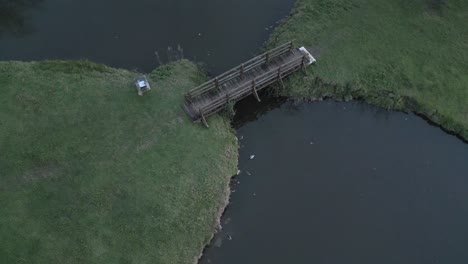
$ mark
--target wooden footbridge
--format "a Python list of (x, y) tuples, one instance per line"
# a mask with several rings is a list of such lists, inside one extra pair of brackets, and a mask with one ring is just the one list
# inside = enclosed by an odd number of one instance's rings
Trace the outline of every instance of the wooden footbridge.
[(207, 117), (224, 109), (231, 102), (236, 102), (252, 94), (260, 101), (258, 92), (264, 88), (278, 81), (283, 86), (282, 79), (296, 71), (302, 69), (305, 71), (305, 67), (315, 62), (314, 58), (304, 47), (298, 48), (293, 48), (293, 42), (291, 41), (264, 53), (226, 72), (203, 84), (191, 90), (185, 94), (186, 101), (183, 107), (186, 112), (193, 122), (202, 122), (208, 128)]

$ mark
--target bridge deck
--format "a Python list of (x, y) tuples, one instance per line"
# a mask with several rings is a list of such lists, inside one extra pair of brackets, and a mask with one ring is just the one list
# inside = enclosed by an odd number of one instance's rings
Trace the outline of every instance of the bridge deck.
[(219, 111), (223, 110), (229, 102), (235, 102), (253, 93), (260, 102), (257, 92), (275, 82), (280, 82), (282, 85), (282, 79), (294, 72), (316, 61), (304, 48), (296, 49), (292, 47), (292, 42), (289, 42), (279, 47), (269, 51), (211, 80), (192, 90), (186, 94), (186, 102), (183, 107), (186, 112), (193, 122), (202, 122), (207, 126), (205, 118)]

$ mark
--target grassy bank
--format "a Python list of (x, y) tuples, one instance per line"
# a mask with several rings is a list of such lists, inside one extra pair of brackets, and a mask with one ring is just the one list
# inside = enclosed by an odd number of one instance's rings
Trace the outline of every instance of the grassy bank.
[(138, 74), (85, 62), (50, 62), (32, 63), (4, 62), (0, 64), (0, 263), (193, 263), (214, 231), (219, 210), (224, 206), (229, 178), (235, 174), (237, 165), (237, 144), (228, 120), (217, 116), (210, 119), (210, 130), (191, 124), (181, 109), (182, 94), (204, 79), (193, 64), (184, 60), (158, 69), (148, 76), (154, 89), (143, 97), (137, 96), (131, 80)]
[(318, 63), (309, 69), (311, 74), (307, 78), (297, 74), (291, 78), (282, 94), (295, 98), (316, 99), (331, 97), (341, 100), (362, 99), (368, 102), (387, 108), (421, 113), (436, 123), (468, 140), (468, 26), (468, 2), (463, 0), (449, 0), (445, 1), (427, 0), (405, 1), (387, 0), (298, 0), (291, 18), (275, 31), (269, 43), (270, 46), (293, 39), (309, 48), (318, 59)]

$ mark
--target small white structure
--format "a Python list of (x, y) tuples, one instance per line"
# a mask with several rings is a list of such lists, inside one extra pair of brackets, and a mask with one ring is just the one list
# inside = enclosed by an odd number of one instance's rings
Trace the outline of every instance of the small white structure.
[(146, 77), (147, 76), (143, 76), (136, 79), (135, 78), (135, 83), (138, 95), (141, 96), (143, 95), (143, 93), (148, 91), (151, 90), (150, 84), (149, 83)]
[(312, 63), (316, 62), (316, 59), (310, 54), (312, 53), (309, 53), (305, 47), (300, 47), (299, 49), (303, 54), (308, 56), (309, 61), (308, 65), (312, 64)]

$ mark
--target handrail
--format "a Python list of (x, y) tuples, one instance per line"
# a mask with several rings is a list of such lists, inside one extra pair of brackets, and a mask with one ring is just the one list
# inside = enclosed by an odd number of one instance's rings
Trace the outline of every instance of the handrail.
[(245, 75), (245, 73), (252, 69), (257, 67), (285, 53), (292, 50), (293, 46), (293, 41), (288, 41), (290, 42), (285, 43), (262, 54), (257, 56), (242, 64), (223, 73), (195, 88), (186, 93), (186, 99), (192, 99), (214, 89), (217, 89), (224, 84), (230, 80), (237, 77)]

